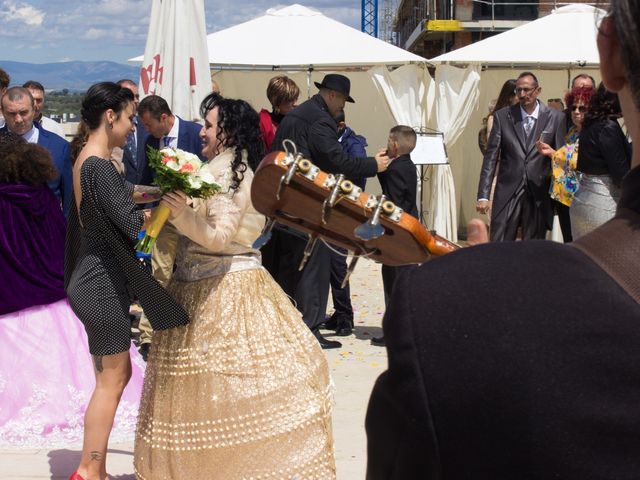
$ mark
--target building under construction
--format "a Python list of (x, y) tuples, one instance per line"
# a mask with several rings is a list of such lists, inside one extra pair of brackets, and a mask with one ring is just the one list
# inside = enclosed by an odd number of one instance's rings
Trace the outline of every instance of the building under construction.
[[(525, 0), (398, 0), (398, 5), (393, 22), (391, 41), (400, 47), (427, 58), (431, 58), (515, 27), (549, 13), (554, 8), (565, 5), (568, 3), (550, 2), (541, 2)], [(578, 0), (570, 3), (595, 3)]]

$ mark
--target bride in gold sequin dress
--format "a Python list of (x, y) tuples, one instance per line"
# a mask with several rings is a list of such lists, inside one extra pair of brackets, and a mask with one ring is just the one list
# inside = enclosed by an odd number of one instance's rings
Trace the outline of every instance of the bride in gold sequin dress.
[(250, 248), (265, 220), (251, 205), (250, 190), (253, 173), (247, 166), (259, 162), (262, 151), (257, 114), (245, 101), (225, 99), (212, 93), (203, 102), (201, 109), (206, 122), (201, 135), (204, 141), (203, 153), (210, 159), (209, 168), (225, 191), (207, 200), (189, 200), (180, 192), (169, 193), (162, 199), (172, 211), (172, 222), (181, 234), (176, 259), (177, 268), (168, 287), (169, 292), (186, 308), (191, 320), (190, 324), (170, 330), (155, 332), (145, 378), (135, 443), (134, 464), (137, 477), (144, 480), (237, 479), (329, 480), (336, 478), (331, 425), (331, 395), (328, 365), (319, 345), (286, 295), (262, 267), (259, 252)]

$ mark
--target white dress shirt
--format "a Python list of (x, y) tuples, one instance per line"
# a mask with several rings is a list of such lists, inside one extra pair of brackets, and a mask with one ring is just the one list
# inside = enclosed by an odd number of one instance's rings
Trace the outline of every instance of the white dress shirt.
[(160, 148), (164, 148), (167, 147), (177, 149), (178, 138), (179, 134), (179, 126), (180, 120), (176, 115), (175, 121), (170, 132), (166, 136), (162, 137), (161, 141)]
[(38, 143), (39, 135), (39, 131), (38, 129), (34, 124), (31, 129), (24, 134), (22, 136), (23, 139), (32, 144), (36, 144)]
[(531, 131), (533, 131), (535, 127), (536, 121), (537, 123), (540, 107), (539, 101), (536, 101), (536, 106), (533, 112), (529, 114), (520, 106), (521, 113), (523, 121), (523, 126), (526, 135), (526, 130), (525, 125), (529, 122), (533, 122), (531, 127)]

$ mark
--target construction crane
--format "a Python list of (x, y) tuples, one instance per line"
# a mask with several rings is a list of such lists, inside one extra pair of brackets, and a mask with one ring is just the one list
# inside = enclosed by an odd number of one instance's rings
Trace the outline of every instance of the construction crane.
[(362, 0), (361, 15), (361, 31), (377, 38), (378, 36), (378, 0)]

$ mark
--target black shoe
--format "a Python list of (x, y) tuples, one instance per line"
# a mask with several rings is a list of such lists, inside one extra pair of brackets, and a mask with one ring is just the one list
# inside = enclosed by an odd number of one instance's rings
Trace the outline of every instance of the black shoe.
[(319, 328), (327, 330), (336, 330), (338, 327), (338, 322), (336, 317), (335, 314), (331, 315), (332, 316), (326, 315), (325, 318), (325, 322), (321, 324), (320, 324)]
[(353, 324), (353, 320), (347, 319), (341, 319), (338, 323), (336, 330), (336, 336), (348, 336), (352, 334), (354, 325)]
[(380, 337), (373, 337), (371, 340), (372, 345), (379, 346), (386, 346), (384, 335)]
[(319, 334), (316, 334), (316, 337), (318, 340), (322, 349), (330, 349), (341, 348), (342, 346), (341, 342), (330, 340), (326, 338)]
[(139, 346), (139, 352), (145, 362), (147, 362), (148, 352), (149, 354), (150, 343), (144, 343)]

